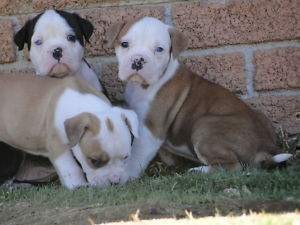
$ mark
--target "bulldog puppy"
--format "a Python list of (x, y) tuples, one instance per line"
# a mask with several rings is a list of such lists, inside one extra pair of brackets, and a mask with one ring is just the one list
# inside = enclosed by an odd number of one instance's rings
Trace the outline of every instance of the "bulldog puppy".
[(125, 98), (130, 107), (137, 112), (140, 121), (139, 138), (134, 140), (132, 154), (126, 161), (126, 167), (122, 176), (122, 183), (140, 176), (162, 145), (166, 149), (170, 149), (173, 153), (193, 160), (197, 160), (205, 165), (197, 169), (202, 172), (211, 172), (218, 168), (222, 168), (230, 170), (236, 170), (240, 168), (242, 163), (256, 165), (262, 162), (280, 162), (288, 159), (291, 154), (281, 154), (281, 150), (276, 146), (274, 131), (269, 121), (261, 114), (254, 111), (228, 90), (203, 78), (192, 72), (178, 62), (178, 54), (187, 48), (187, 41), (182, 33), (154, 18), (145, 17), (141, 19), (127, 23), (114, 24), (108, 33), (108, 39), (115, 48), (119, 64), (119, 70), (118, 75), (121, 80), (127, 81), (125, 94)]
[[(100, 167), (105, 170), (110, 169), (110, 174), (106, 175), (106, 184), (115, 183), (120, 181), (119, 175), (122, 171), (124, 159), (128, 157), (131, 152), (131, 133), (137, 137), (138, 123), (136, 114), (132, 111), (112, 106), (106, 97), (83, 81), (73, 76), (68, 76), (62, 79), (47, 77), (36, 76), (32, 74), (26, 75), (11, 75), (0, 74), (0, 141), (28, 153), (48, 157), (54, 166), (63, 185), (70, 189), (87, 185), (84, 172), (74, 158), (71, 148), (79, 149), (82, 153), (82, 157), (78, 159), (79, 163), (84, 164), (85, 169), (95, 170)], [(86, 177), (91, 180), (92, 184), (102, 186), (101, 173), (95, 173)]]
[(25, 44), (27, 44), (31, 59), (37, 75), (45, 76), (62, 77), (68, 74), (72, 74), (86, 80), (91, 85), (101, 92), (102, 88), (97, 76), (93, 70), (84, 58), (84, 43), (89, 41), (94, 29), (93, 25), (87, 20), (82, 18), (75, 13), (69, 13), (64, 11), (54, 10), (46, 10), (46, 11), (27, 21), (25, 25), (15, 34), (14, 41), (18, 47), (19, 51), (23, 49)]

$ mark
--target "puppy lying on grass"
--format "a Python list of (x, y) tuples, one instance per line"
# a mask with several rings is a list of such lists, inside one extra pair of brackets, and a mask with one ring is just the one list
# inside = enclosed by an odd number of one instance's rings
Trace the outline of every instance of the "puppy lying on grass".
[(263, 115), (253, 110), (228, 90), (197, 75), (178, 62), (178, 55), (187, 48), (187, 40), (182, 33), (154, 18), (146, 17), (136, 21), (116, 24), (111, 27), (107, 38), (115, 48), (119, 66), (118, 76), (122, 81), (127, 81), (125, 95), (125, 100), (131, 108), (137, 112), (140, 123), (140, 137), (134, 140), (132, 154), (126, 161), (126, 168), (122, 175), (122, 183), (132, 179), (138, 178), (145, 169), (161, 147), (177, 155), (206, 164), (193, 170), (201, 172), (211, 172), (219, 168), (230, 170), (239, 170), (243, 164), (259, 165), (263, 162), (274, 163), (285, 161), (292, 156), (288, 154), (282, 154), (281, 150), (276, 144), (274, 130), (269, 120)]
[[(19, 75), (21, 74), (11, 75), (0, 74), (0, 140), (12, 146), (28, 153), (48, 157), (54, 166), (63, 185), (70, 189), (90, 184), (91, 185), (105, 186), (111, 183), (119, 183), (120, 179), (118, 175), (123, 172), (123, 160), (131, 154), (131, 132), (136, 138), (138, 134), (138, 123), (136, 114), (132, 111), (112, 106), (104, 95), (96, 91), (80, 79), (70, 76), (60, 79), (48, 77), (42, 77), (31, 74)], [(72, 148), (80, 164), (84, 166), (82, 170), (73, 156)], [(84, 174), (86, 172), (87, 182)]]

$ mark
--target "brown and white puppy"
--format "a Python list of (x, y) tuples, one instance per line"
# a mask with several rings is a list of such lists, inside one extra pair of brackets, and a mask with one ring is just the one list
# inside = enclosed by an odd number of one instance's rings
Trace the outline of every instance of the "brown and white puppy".
[[(0, 74), (0, 140), (16, 148), (32, 154), (48, 157), (54, 166), (63, 185), (70, 189), (80, 186), (87, 185), (84, 173), (85, 171), (89, 184), (103, 186), (112, 183), (117, 183), (121, 180), (118, 176), (123, 168), (123, 160), (131, 154), (131, 132), (137, 137), (137, 115), (132, 111), (112, 106), (105, 96), (92, 88), (85, 82), (72, 76), (61, 79), (30, 75), (10, 75)], [(74, 154), (80, 164), (84, 164), (83, 171), (75, 160), (71, 148), (73, 148)], [(82, 157), (77, 157), (79, 151)]]
[(197, 169), (202, 172), (210, 172), (219, 167), (231, 170), (240, 169), (241, 163), (258, 164), (263, 161), (278, 162), (285, 160), (291, 156), (290, 154), (280, 154), (281, 150), (276, 146), (274, 131), (268, 120), (261, 114), (254, 111), (232, 93), (219, 85), (207, 81), (180, 64), (177, 59), (179, 54), (187, 47), (187, 42), (184, 36), (172, 27), (154, 18), (146, 17), (134, 22), (115, 24), (108, 33), (108, 39), (114, 45), (119, 64), (119, 70), (118, 75), (120, 79), (127, 82), (125, 94), (125, 98), (130, 107), (137, 112), (140, 123), (140, 137), (134, 140), (132, 154), (126, 161), (125, 172), (122, 176), (122, 182), (139, 177), (156, 154), (160, 147), (164, 146), (176, 154), (190, 159), (197, 160), (206, 165)]
[(78, 14), (57, 10), (46, 10), (32, 19), (28, 20), (24, 26), (14, 35), (14, 40), (19, 50), (23, 49), (25, 44), (27, 44), (31, 61), (33, 64), (36, 74), (42, 76), (46, 76), (61, 77), (70, 74), (77, 76), (87, 81), (92, 86), (100, 91), (103, 90), (96, 74), (86, 61), (84, 58), (84, 46), (85, 42), (88, 42), (93, 32), (94, 28), (91, 22), (82, 18)]

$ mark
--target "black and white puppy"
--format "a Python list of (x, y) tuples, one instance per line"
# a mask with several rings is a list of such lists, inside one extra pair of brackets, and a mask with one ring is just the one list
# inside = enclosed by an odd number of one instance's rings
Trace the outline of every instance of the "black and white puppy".
[(25, 25), (15, 34), (14, 41), (18, 47), (19, 51), (23, 49), (25, 44), (27, 44), (31, 59), (37, 75), (47, 76), (61, 77), (71, 73), (84, 79), (91, 85), (98, 90), (103, 90), (96, 74), (84, 59), (84, 46), (85, 42), (88, 42), (93, 32), (94, 28), (90, 21), (82, 18), (77, 14), (56, 10), (46, 10), (46, 11), (27, 21)]

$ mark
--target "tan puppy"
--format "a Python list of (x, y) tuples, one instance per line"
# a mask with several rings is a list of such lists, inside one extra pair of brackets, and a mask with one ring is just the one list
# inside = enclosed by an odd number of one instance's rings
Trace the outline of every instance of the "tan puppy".
[(126, 100), (130, 107), (136, 111), (140, 120), (140, 137), (135, 139), (131, 156), (126, 162), (125, 172), (122, 176), (122, 182), (139, 177), (160, 148), (164, 146), (176, 154), (193, 160), (197, 160), (206, 165), (197, 169), (202, 172), (209, 172), (219, 167), (231, 170), (240, 169), (241, 163), (250, 164), (258, 164), (263, 161), (272, 162), (280, 162), (292, 156), (288, 154), (280, 154), (281, 150), (276, 146), (274, 130), (267, 119), (261, 114), (254, 111), (232, 93), (219, 85), (207, 81), (178, 63), (177, 57), (187, 46), (187, 42), (184, 36), (178, 31), (154, 18), (145, 17), (137, 21), (112, 26), (108, 36), (115, 48), (119, 64), (119, 78), (127, 82), (125, 96)]
[[(83, 172), (87, 173), (87, 180), (93, 185), (106, 185), (111, 183), (118, 183), (120, 179), (114, 172), (119, 173), (118, 169), (122, 166), (120, 161), (129, 156), (131, 152), (131, 137), (130, 130), (137, 137), (137, 121), (136, 114), (129, 110), (113, 107), (104, 95), (96, 91), (84, 82), (72, 76), (61, 79), (28, 75), (6, 75), (0, 74), (0, 140), (14, 147), (35, 155), (41, 155), (49, 158), (57, 171), (63, 185), (70, 189), (87, 184)], [(77, 159), (90, 171), (83, 171), (77, 163), (71, 151), (73, 147), (77, 154), (81, 153), (82, 157)], [(106, 183), (102, 182), (105, 176)]]

